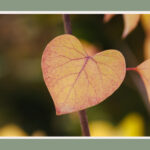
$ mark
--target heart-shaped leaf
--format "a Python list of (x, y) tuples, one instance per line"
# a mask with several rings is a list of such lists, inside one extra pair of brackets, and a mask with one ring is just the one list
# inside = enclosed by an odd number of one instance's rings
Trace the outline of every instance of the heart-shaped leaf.
[(144, 62), (137, 66), (137, 68), (136, 68), (143, 81), (146, 88), (147, 93), (149, 101), (150, 101), (150, 59), (149, 59), (145, 61)]
[(57, 37), (49, 43), (44, 51), (42, 58), (42, 68), (44, 80), (53, 99), (56, 109), (56, 113), (57, 115), (69, 113), (81, 110), (95, 105), (103, 101), (115, 91), (121, 84), (124, 79), (126, 71), (126, 67), (124, 57), (119, 51), (115, 50), (109, 50), (102, 52), (98, 53), (93, 56), (88, 56), (86, 52), (83, 48), (79, 40), (75, 37), (71, 35), (66, 34)]
[(123, 15), (124, 23), (124, 30), (122, 36), (124, 38), (132, 31), (134, 30), (138, 23), (140, 18), (140, 15), (138, 14), (125, 14)]

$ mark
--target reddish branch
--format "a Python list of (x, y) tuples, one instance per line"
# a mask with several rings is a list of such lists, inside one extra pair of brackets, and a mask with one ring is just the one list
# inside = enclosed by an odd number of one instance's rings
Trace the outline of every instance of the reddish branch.
[(80, 118), (80, 122), (82, 130), (83, 137), (84, 136), (90, 136), (90, 133), (88, 125), (88, 121), (87, 117), (86, 112), (85, 110), (82, 110), (78, 112)]

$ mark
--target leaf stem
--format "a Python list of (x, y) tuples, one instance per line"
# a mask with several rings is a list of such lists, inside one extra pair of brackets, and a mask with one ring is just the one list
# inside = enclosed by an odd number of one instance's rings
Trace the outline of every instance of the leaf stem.
[(134, 67), (129, 68), (131, 67), (127, 68), (126, 67), (126, 71), (136, 71), (138, 70)]
[(72, 34), (72, 30), (71, 25), (70, 16), (68, 14), (64, 14), (63, 16), (64, 26), (65, 33), (70, 34)]
[[(82, 131), (83, 136), (90, 136), (90, 133), (88, 125), (88, 121), (87, 117), (86, 112), (85, 110), (82, 110), (78, 112), (80, 120), (80, 123)], [(70, 16), (68, 14), (64, 14), (63, 16), (64, 26), (65, 33), (70, 34), (72, 34), (72, 30), (71, 25)]]
[(85, 110), (82, 110), (78, 112), (80, 120), (81, 128), (82, 128), (82, 132), (83, 136), (90, 136), (90, 133), (88, 125), (88, 121), (87, 117), (86, 112)]

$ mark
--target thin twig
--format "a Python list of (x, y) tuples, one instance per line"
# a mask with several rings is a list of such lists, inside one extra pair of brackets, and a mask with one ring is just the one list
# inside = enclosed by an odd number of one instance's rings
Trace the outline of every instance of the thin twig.
[(66, 14), (67, 15), (63, 15), (64, 25), (64, 27), (65, 33), (70, 34), (72, 34), (72, 30), (71, 25), (70, 16)]
[[(80, 120), (80, 123), (82, 131), (83, 136), (90, 136), (90, 133), (88, 125), (88, 121), (87, 117), (86, 112), (85, 110), (82, 110), (78, 112)], [(65, 33), (70, 34), (72, 34), (72, 30), (71, 25), (70, 16), (68, 14), (64, 14), (63, 16), (64, 26)]]
[(82, 132), (83, 136), (90, 136), (90, 133), (88, 125), (88, 121), (87, 117), (86, 112), (85, 110), (82, 110), (78, 112), (80, 120), (81, 128), (82, 128)]

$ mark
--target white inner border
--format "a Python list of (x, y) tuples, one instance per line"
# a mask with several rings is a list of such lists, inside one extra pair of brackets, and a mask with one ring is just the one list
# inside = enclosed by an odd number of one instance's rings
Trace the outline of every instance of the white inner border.
[[(0, 14), (150, 14), (150, 11), (0, 11)], [(20, 137), (18, 136), (14, 137), (16, 136), (10, 137), (12, 136), (6, 137), (2, 137), (1, 135), (0, 139), (21, 139), (19, 140), (24, 139), (69, 139), (67, 140), (72, 139), (82, 139), (80, 140), (89, 139), (120, 139), (150, 139), (150, 136), (146, 136), (130, 137), (116, 136), (108, 137), (110, 136), (106, 137), (104, 136), (98, 137), (93, 137), (77, 136), (56, 136), (58, 137), (54, 136), (40, 136), (42, 137), (37, 136), (33, 137), (35, 136)]]
[(141, 136), (140, 138), (140, 136), (134, 137), (129, 137), (128, 136), (126, 137), (120, 136), (116, 137), (118, 136), (114, 137), (115, 136), (109, 137), (110, 136), (106, 137), (105, 136), (103, 137), (104, 136), (98, 137), (93, 137), (79, 136), (73, 136), (75, 137), (71, 136), (14, 136), (10, 137), (12, 136), (8, 136), (2, 137), (1, 135), (0, 139), (115, 139), (113, 140), (118, 139), (132, 139), (130, 140), (135, 139), (145, 139), (149, 140), (150, 139), (149, 135), (148, 137)]
[(150, 11), (0, 11), (0, 14), (150, 14)]

